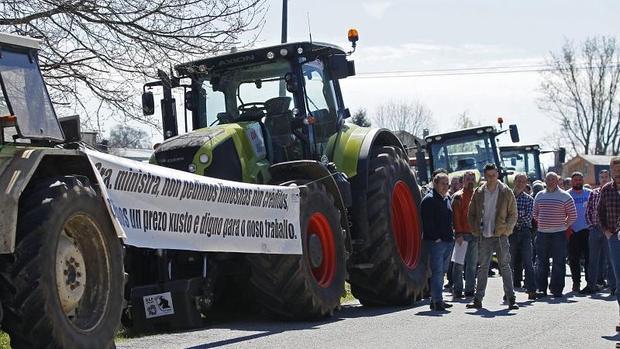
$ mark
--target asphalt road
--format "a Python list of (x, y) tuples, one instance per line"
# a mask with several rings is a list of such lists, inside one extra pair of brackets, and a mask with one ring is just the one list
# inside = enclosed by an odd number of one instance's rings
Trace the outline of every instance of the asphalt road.
[[(427, 300), (412, 307), (389, 307), (367, 308), (354, 301), (344, 305), (332, 318), (318, 322), (278, 322), (259, 315), (238, 315), (224, 319), (211, 319), (206, 328), (194, 331), (117, 340), (117, 348), (210, 348), (217, 347), (240, 348), (458, 348), (614, 348), (620, 337), (614, 329), (618, 321), (618, 307), (614, 298), (605, 293), (595, 297), (576, 295), (571, 292), (562, 299), (548, 298), (529, 302), (525, 293), (517, 293), (517, 302), (522, 308), (518, 310), (508, 311), (502, 301), (501, 277), (489, 278), (487, 295), (483, 303), (484, 309), (476, 311), (465, 308), (466, 301), (456, 302), (449, 313), (430, 312)], [(571, 286), (571, 280), (567, 278), (567, 291)], [(449, 295), (445, 293), (446, 300), (450, 300)]]

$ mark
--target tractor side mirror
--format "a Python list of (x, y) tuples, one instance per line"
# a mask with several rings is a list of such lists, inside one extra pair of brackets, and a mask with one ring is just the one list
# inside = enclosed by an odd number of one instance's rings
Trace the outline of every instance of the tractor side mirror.
[(339, 54), (335, 54), (330, 56), (328, 60), (328, 64), (331, 75), (333, 79), (341, 79), (345, 78), (349, 76), (355, 75), (355, 71), (354, 62), (346, 60), (346, 55)]
[(565, 163), (566, 155), (566, 150), (564, 147), (560, 147), (558, 150), (558, 162), (561, 164)]
[(150, 91), (144, 91), (142, 95), (142, 106), (143, 114), (146, 116), (153, 115), (154, 113), (154, 100), (153, 93)]
[(510, 136), (513, 143), (516, 143), (520, 141), (519, 133), (518, 128), (516, 124), (510, 124), (509, 127)]
[(191, 111), (193, 110), (192, 95), (192, 91), (190, 90), (188, 91), (186, 91), (184, 95), (184, 105), (186, 110), (190, 110)]
[(511, 166), (516, 166), (517, 163), (517, 159), (515, 158), (511, 158)]
[(296, 77), (291, 73), (286, 73), (284, 77), (284, 78), (286, 85), (286, 90), (289, 92), (293, 93), (297, 91), (299, 86)]
[(78, 115), (74, 115), (72, 116), (62, 117), (58, 119), (64, 135), (66, 143), (77, 142), (81, 141), (81, 131), (80, 120)]

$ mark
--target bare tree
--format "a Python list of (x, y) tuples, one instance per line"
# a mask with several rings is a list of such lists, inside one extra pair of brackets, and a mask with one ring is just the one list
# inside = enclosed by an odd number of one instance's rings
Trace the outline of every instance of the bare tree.
[(350, 122), (359, 126), (366, 127), (370, 127), (371, 123), (367, 115), (367, 111), (365, 108), (361, 108), (354, 113), (350, 120)]
[(406, 131), (414, 135), (421, 137), (425, 128), (431, 130), (434, 126), (434, 121), (430, 109), (420, 102), (416, 101), (391, 101), (378, 106), (374, 120), (378, 126), (390, 129), (396, 131)]
[(566, 42), (560, 53), (551, 53), (550, 69), (543, 73), (543, 81), (541, 87), (543, 95), (540, 101), (540, 109), (551, 112), (552, 118), (557, 121), (561, 131), (566, 134), (575, 152), (589, 154), (620, 154), (620, 113), (618, 93), (618, 86), (620, 82), (620, 50), (614, 37), (588, 38), (578, 51), (571, 42)]
[(468, 110), (464, 110), (464, 111), (458, 114), (456, 124), (459, 129), (469, 128), (473, 127), (480, 126), (479, 122), (474, 120), (469, 116), (469, 112)]
[(102, 124), (109, 116), (121, 121), (131, 117), (153, 126), (160, 124), (158, 120), (143, 118), (136, 102), (141, 83), (155, 76), (156, 67), (167, 69), (170, 64), (224, 51), (234, 46), (243, 46), (238, 38), (240, 34), (262, 28), (264, 20), (264, 0), (45, 0), (37, 1), (5, 0), (0, 5), (0, 31), (36, 37), (42, 39), (42, 49), (39, 55), (40, 64), (53, 101), (60, 110), (80, 114), (87, 125), (101, 131)]
[(111, 129), (108, 146), (114, 148), (123, 148), (146, 149), (150, 147), (151, 140), (148, 134), (144, 131), (140, 129), (124, 125), (117, 125)]

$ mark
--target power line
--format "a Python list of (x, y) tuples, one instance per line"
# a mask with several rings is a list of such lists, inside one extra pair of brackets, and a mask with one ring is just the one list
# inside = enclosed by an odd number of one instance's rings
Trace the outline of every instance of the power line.
[[(561, 69), (545, 65), (539, 64), (537, 65), (505, 66), (501, 67), (482, 67), (460, 68), (433, 69), (421, 70), (378, 71), (364, 72), (357, 73), (353, 78), (362, 79), (397, 78), (427, 77), (444, 76), (486, 75), (501, 74), (534, 73), (557, 71)], [(584, 65), (577, 66), (573, 69), (580, 70), (596, 68), (600, 68), (600, 66), (591, 66)], [(613, 64), (605, 67), (612, 67), (619, 68), (620, 64)]]

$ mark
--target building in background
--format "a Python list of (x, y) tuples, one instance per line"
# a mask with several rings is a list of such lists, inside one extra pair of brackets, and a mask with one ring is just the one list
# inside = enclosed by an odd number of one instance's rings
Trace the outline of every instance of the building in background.
[(595, 155), (577, 154), (575, 157), (564, 163), (562, 173), (562, 178), (570, 177), (571, 174), (576, 171), (582, 172), (584, 177), (584, 182), (594, 187), (599, 185), (598, 173), (602, 170), (605, 169), (609, 170), (610, 160), (613, 156), (601, 155)]

